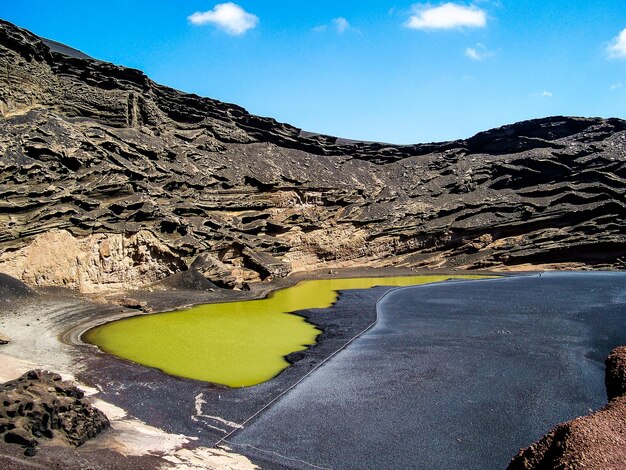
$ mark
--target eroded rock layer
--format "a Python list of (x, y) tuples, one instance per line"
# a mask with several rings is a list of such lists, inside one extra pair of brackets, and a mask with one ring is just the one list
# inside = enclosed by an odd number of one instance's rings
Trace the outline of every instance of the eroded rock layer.
[[(625, 267), (626, 122), (621, 120), (554, 117), (514, 124), (453, 142), (407, 146), (354, 142), (308, 133), (270, 119), (251, 115), (242, 108), (157, 85), (139, 71), (85, 58), (54, 52), (36, 36), (3, 21), (0, 32), (0, 270), (38, 285), (71, 285), (87, 290), (110, 286), (135, 287), (192, 266), (218, 285), (234, 287), (246, 282), (317, 268), (394, 265), (451, 269), (502, 268), (552, 264), (573, 267), (618, 268)], [(45, 244), (63, 268), (59, 273), (36, 253)]]

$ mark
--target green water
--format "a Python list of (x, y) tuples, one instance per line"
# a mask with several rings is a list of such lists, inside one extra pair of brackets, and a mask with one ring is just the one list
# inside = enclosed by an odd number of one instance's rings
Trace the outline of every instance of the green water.
[(338, 296), (337, 290), (364, 289), (379, 285), (402, 286), (436, 282), (454, 278), (475, 279), (483, 276), (411, 276), (407, 277), (339, 279), (304, 281), (292, 287), (274, 292), (264, 299), (201, 305), (179, 311), (133, 317), (109, 323), (88, 331), (83, 338), (87, 341), (116, 356), (159, 369), (173, 375), (235, 387), (251, 386), (270, 380), (288, 366), (285, 356), (293, 352), (303, 350), (314, 343), (321, 331), (299, 316), (287, 313), (310, 308), (326, 308), (333, 304)]

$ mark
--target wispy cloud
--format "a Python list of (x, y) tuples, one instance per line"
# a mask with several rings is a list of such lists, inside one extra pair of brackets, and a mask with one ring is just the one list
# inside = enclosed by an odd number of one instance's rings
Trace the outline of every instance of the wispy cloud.
[(354, 31), (359, 32), (359, 30), (354, 28), (346, 18), (342, 17), (338, 17), (331, 20), (329, 24), (322, 24), (317, 26), (313, 28), (313, 31), (318, 32), (323, 32), (328, 31), (329, 27), (336, 31), (337, 33), (342, 34), (348, 31)]
[(473, 60), (478, 61), (482, 61), (493, 56), (495, 54), (486, 48), (483, 44), (477, 42), (476, 47), (470, 47), (466, 48), (465, 52), (465, 56)]
[(232, 2), (217, 4), (212, 10), (204, 12), (195, 12), (187, 18), (192, 24), (197, 25), (212, 24), (223, 30), (230, 35), (243, 35), (249, 30), (255, 28), (259, 22), (259, 18), (255, 15), (247, 12), (240, 6)]
[(343, 17), (339, 17), (332, 20), (333, 25), (338, 33), (343, 33), (348, 30), (351, 29), (351, 26), (347, 19)]
[(620, 32), (616, 38), (614, 38), (607, 48), (607, 51), (609, 58), (620, 59), (626, 59), (626, 28)]
[(407, 28), (422, 30), (473, 28), (484, 28), (487, 24), (487, 16), (486, 11), (475, 5), (471, 5), (467, 6), (450, 2), (435, 6), (429, 4), (417, 4), (412, 7), (412, 14), (405, 24)]
[(613, 91), (619, 89), (623, 87), (623, 84), (620, 82), (618, 82), (613, 84), (609, 87), (611, 91)]
[(532, 93), (528, 96), (532, 97), (537, 98), (550, 98), (554, 97), (554, 93), (551, 91), (543, 90), (545, 91)]
[(529, 96), (534, 97), (547, 98), (551, 98), (554, 96), (553, 92), (545, 90), (539, 93), (533, 93)]

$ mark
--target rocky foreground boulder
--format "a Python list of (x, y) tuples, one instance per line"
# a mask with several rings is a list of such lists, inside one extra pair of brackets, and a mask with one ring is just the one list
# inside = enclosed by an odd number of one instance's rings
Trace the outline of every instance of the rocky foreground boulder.
[(109, 421), (103, 413), (91, 405), (84, 397), (83, 392), (68, 382), (64, 382), (58, 374), (37, 370), (26, 373), (19, 378), (0, 385), (0, 440), (10, 444), (16, 444), (24, 447), (26, 455), (34, 455), (39, 444), (43, 442), (52, 442), (57, 445), (79, 446), (109, 427)]
[(572, 469), (605, 470), (617, 470), (626, 468), (626, 346), (613, 351), (606, 360), (606, 381), (609, 403), (598, 412), (559, 425), (539, 441), (526, 449), (522, 449), (509, 465), (508, 470)]
[(393, 266), (453, 269), (516, 269), (538, 264), (576, 268), (618, 269), (626, 266), (626, 122), (618, 119), (552, 117), (519, 123), (484, 132), (466, 140), (405, 146), (351, 141), (305, 132), (292, 126), (249, 114), (241, 107), (184, 93), (156, 84), (139, 71), (88, 58), (57, 43), (47, 42), (9, 23), (0, 22), (0, 270), (33, 285), (61, 285), (86, 290), (138, 287), (193, 268), (220, 287), (239, 287), (252, 282), (318, 268)]

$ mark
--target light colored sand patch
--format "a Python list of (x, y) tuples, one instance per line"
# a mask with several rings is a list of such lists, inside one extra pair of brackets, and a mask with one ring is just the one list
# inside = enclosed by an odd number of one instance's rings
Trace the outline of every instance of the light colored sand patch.
[(186, 436), (177, 434), (170, 434), (155, 427), (148, 425), (137, 419), (132, 419), (111, 420), (111, 424), (112, 432), (109, 432), (102, 436), (101, 445), (112, 449), (125, 456), (140, 456), (149, 454), (166, 455), (172, 454), (178, 449), (189, 442), (193, 439)]
[[(100, 392), (101, 391), (96, 388), (87, 386), (81, 383), (77, 384), (77, 385), (85, 394), (85, 396), (90, 397)], [(72, 379), (75, 383), (75, 380), (72, 376)], [(65, 377), (62, 376), (64, 379), (65, 381)]]
[[(228, 449), (202, 447), (194, 450), (185, 449), (181, 449), (173, 454), (163, 458), (173, 464), (175, 469), (180, 470), (214, 469), (217, 470), (230, 470), (234, 469), (249, 470), (260, 469), (244, 456), (232, 452)], [(165, 470), (167, 466), (161, 468)]]
[[(203, 392), (195, 396), (195, 404), (196, 416), (192, 416), (192, 420), (196, 420), (197, 422), (197, 417), (205, 418), (222, 424), (234, 429), (242, 428), (241, 424), (224, 419), (220, 417), (203, 414), (202, 409), (202, 405), (207, 403), (203, 398)], [(221, 430), (225, 432), (229, 431), (222, 430)]]
[(127, 412), (123, 409), (119, 407), (107, 402), (100, 399), (92, 399), (91, 400), (94, 406), (104, 413), (110, 421), (118, 421), (123, 419), (127, 417)]
[(76, 370), (76, 360), (75, 351), (58, 341), (58, 336), (62, 331), (64, 318), (85, 305), (74, 301), (61, 300), (29, 305), (20, 309), (19, 313), (2, 316), (3, 330), (12, 337), (12, 341), (8, 344), (4, 345), (0, 350), (3, 354), (33, 362), (38, 368), (62, 374), (69, 373)]
[(0, 354), (0, 384), (17, 378), (26, 372), (35, 368), (36, 368), (36, 364), (25, 360), (15, 358), (5, 354)]
[(155, 455), (170, 463), (163, 465), (163, 469), (173, 468), (183, 470), (212, 469), (232, 469), (253, 470), (258, 468), (245, 457), (231, 452), (226, 448), (211, 448), (201, 447), (191, 450), (182, 447), (186, 444), (197, 439), (179, 434), (171, 434), (133, 418), (128, 418), (126, 411), (121, 408), (99, 399), (93, 399), (94, 405), (106, 414), (111, 422), (111, 430), (98, 438), (97, 446), (109, 448), (125, 456)]

